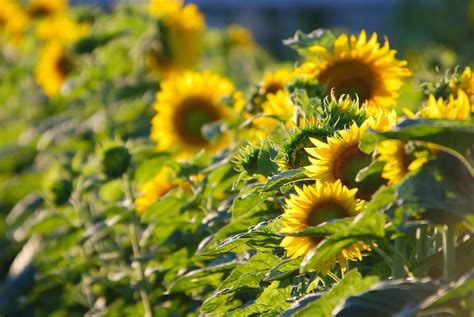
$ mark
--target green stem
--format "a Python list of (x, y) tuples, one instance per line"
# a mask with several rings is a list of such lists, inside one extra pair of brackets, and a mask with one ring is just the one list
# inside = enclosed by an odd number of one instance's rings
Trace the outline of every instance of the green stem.
[[(416, 245), (416, 254), (415, 258), (418, 263), (419, 263), (427, 256), (428, 252), (427, 248), (428, 238), (428, 229), (427, 225), (421, 225), (418, 229), (417, 227), (416, 236), (417, 240)], [(426, 275), (425, 273), (425, 269), (422, 265), (416, 269), (416, 275), (418, 276), (422, 276)]]
[(447, 281), (452, 279), (455, 267), (455, 224), (447, 224), (443, 231), (442, 235), (443, 243), (443, 278)]
[(134, 261), (136, 261), (136, 271), (139, 284), (138, 285), (140, 295), (144, 308), (144, 317), (153, 317), (153, 311), (151, 305), (149, 294), (149, 288), (145, 273), (145, 269), (141, 260), (142, 256), (141, 248), (139, 242), (139, 219), (135, 212), (133, 207), (134, 197), (133, 191), (132, 184), (130, 180), (129, 173), (125, 174), (123, 179), (124, 181), (125, 192), (127, 200), (129, 200), (129, 210), (131, 214), (132, 223), (129, 224), (130, 237)]
[[(393, 263), (393, 268), (392, 266), (393, 274), (393, 275), (395, 279), (400, 278), (404, 278), (405, 276), (404, 268), (404, 264), (399, 257), (395, 257)], [(404, 254), (400, 251), (403, 249), (403, 243), (402, 239), (399, 238), (395, 240), (394, 250), (395, 248), (397, 254)]]

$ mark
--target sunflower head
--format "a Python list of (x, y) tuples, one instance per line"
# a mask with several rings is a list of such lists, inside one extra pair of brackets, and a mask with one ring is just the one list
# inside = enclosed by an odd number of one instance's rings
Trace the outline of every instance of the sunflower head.
[(152, 121), (152, 128), (151, 137), (157, 144), (158, 150), (175, 152), (180, 157), (188, 157), (204, 149), (213, 151), (226, 147), (230, 136), (219, 128), (220, 132), (215, 139), (210, 140), (205, 133), (205, 128), (230, 118), (233, 114), (232, 107), (227, 104), (235, 94), (233, 85), (229, 80), (218, 75), (209, 73), (185, 72), (185, 73), (171, 77), (161, 83), (161, 91), (157, 93), (157, 99), (154, 107), (156, 114)]
[(280, 93), (285, 93), (285, 88), (290, 82), (292, 78), (292, 73), (288, 70), (283, 68), (276, 71), (269, 71), (265, 72), (262, 81), (256, 85), (255, 90), (251, 98), (251, 109), (248, 109), (250, 113), (254, 114), (262, 111), (262, 105), (267, 101), (269, 96), (273, 95), (274, 96)]
[(6, 38), (14, 44), (17, 44), (26, 30), (28, 26), (28, 17), (19, 5), (14, 1), (2, 1), (0, 4), (0, 36), (4, 35)]
[(59, 94), (64, 82), (68, 76), (74, 69), (74, 63), (71, 54), (67, 51), (63, 45), (56, 42), (51, 42), (40, 50), (40, 59), (35, 72), (37, 83), (42, 86), (44, 91), (49, 97), (53, 97)]
[[(142, 215), (148, 208), (156, 202), (163, 196), (167, 194), (171, 190), (180, 186), (180, 182), (178, 182), (174, 171), (168, 166), (163, 166), (160, 170), (157, 175), (150, 180), (146, 182), (138, 187), (138, 196), (135, 201), (135, 208), (138, 215)], [(181, 183), (181, 186), (184, 186), (183, 183)]]
[(190, 68), (194, 67), (199, 61), (203, 33), (206, 27), (204, 17), (201, 13), (196, 5), (192, 4), (183, 5), (183, 1), (171, 0), (154, 0), (150, 2), (149, 11), (152, 16), (159, 18), (158, 29), (150, 33), (150, 38), (147, 38), (143, 49), (147, 65), (150, 71), (166, 75)]
[[(286, 234), (296, 233), (312, 226), (316, 226), (324, 222), (335, 219), (354, 216), (358, 214), (363, 207), (363, 203), (354, 197), (358, 189), (348, 189), (339, 181), (331, 183), (316, 181), (315, 185), (309, 186), (305, 185), (301, 188), (295, 187), (296, 194), (291, 194), (289, 198), (285, 201), (287, 206), (282, 217), (282, 226), (281, 233)], [(288, 256), (294, 259), (307, 254), (318, 245), (321, 240), (317, 238), (306, 236), (294, 236), (288, 235), (281, 241), (281, 246), (285, 248)], [(362, 255), (361, 251), (371, 249), (362, 243), (358, 243), (343, 251), (334, 258), (325, 263), (320, 263), (318, 271), (325, 272), (329, 271), (337, 262), (345, 271), (345, 260), (356, 260), (361, 259)]]
[(32, 18), (40, 18), (50, 16), (57, 14), (66, 12), (68, 8), (68, 0), (30, 0), (27, 11)]
[(394, 105), (403, 83), (402, 79), (410, 75), (410, 71), (406, 67), (406, 62), (395, 59), (396, 51), (390, 49), (388, 40), (381, 46), (375, 33), (368, 40), (363, 30), (358, 37), (342, 34), (334, 41), (330, 47), (315, 45), (308, 49), (314, 54), (297, 69), (295, 73), (306, 79), (317, 79), (322, 84), (326, 85), (329, 90), (334, 90), (336, 96), (347, 94), (358, 97), (362, 102), (368, 101), (368, 108), (390, 107)]
[(369, 200), (372, 195), (382, 184), (382, 180), (378, 174), (365, 179), (361, 182), (356, 182), (356, 177), (359, 171), (370, 164), (372, 161), (372, 156), (361, 151), (359, 147), (359, 141), (370, 125), (366, 122), (359, 127), (357, 124), (353, 124), (349, 129), (337, 131), (337, 135), (327, 138), (327, 142), (312, 138), (313, 147), (308, 147), (304, 150), (308, 151), (310, 164), (305, 167), (307, 175), (317, 180), (325, 182), (334, 182), (338, 180), (344, 185), (350, 188), (359, 188), (357, 196), (362, 199)]
[(385, 163), (382, 174), (382, 177), (388, 180), (388, 185), (393, 185), (397, 184), (410, 172), (416, 170), (422, 166), (427, 160), (427, 156), (416, 156), (413, 148), (410, 149), (407, 143), (397, 140), (387, 140), (380, 142), (377, 146), (378, 155), (377, 160), (381, 161)]
[(451, 77), (448, 84), (449, 85), (450, 93), (457, 97), (459, 89), (465, 92), (468, 97), (469, 97), (471, 104), (474, 104), (474, 77), (471, 69), (469, 66), (464, 68), (463, 72), (460, 75), (456, 70)]
[(230, 46), (249, 48), (255, 47), (255, 40), (251, 30), (243, 26), (235, 24), (233, 24), (227, 27), (226, 32), (227, 38)]
[(37, 24), (36, 31), (38, 38), (44, 41), (49, 41), (53, 40), (62, 42), (63, 43), (73, 43), (77, 41), (81, 38), (87, 33), (89, 28), (88, 25), (76, 23), (72, 18), (64, 14), (56, 15), (49, 18), (41, 21)]
[(311, 125), (309, 124), (302, 128), (297, 127), (294, 131), (288, 134), (288, 140), (284, 142), (280, 149), (276, 158), (275, 157), (276, 162), (282, 170), (294, 169), (306, 166), (310, 164), (308, 154), (305, 150), (306, 147), (311, 146), (311, 138), (318, 139), (325, 139), (331, 132), (316, 125)]
[(469, 119), (471, 110), (471, 105), (468, 97), (464, 91), (458, 88), (457, 97), (450, 95), (446, 101), (441, 97), (437, 99), (432, 95), (429, 96), (427, 101), (425, 105), (419, 112), (417, 116), (422, 118), (443, 119)]

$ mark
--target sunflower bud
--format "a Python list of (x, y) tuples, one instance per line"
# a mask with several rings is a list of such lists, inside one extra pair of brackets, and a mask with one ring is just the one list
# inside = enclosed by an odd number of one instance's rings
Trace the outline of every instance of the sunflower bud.
[(60, 206), (64, 204), (68, 201), (73, 189), (72, 183), (69, 179), (63, 178), (59, 178), (52, 180), (47, 186), (46, 191), (48, 197), (55, 206)]
[(131, 156), (127, 148), (121, 145), (117, 145), (109, 148), (104, 151), (102, 157), (101, 163), (102, 167), (102, 172), (110, 178), (115, 178), (119, 177), (126, 172), (129, 166), (131, 160)]

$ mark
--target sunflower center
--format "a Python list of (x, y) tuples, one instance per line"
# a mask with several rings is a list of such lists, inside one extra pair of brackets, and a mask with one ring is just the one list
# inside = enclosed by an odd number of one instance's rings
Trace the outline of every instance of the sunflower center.
[(320, 74), (320, 81), (328, 85), (328, 89), (334, 89), (336, 96), (338, 97), (343, 94), (348, 94), (355, 98), (356, 94), (362, 102), (368, 100), (372, 97), (376, 79), (376, 77), (372, 69), (367, 65), (359, 61), (344, 61), (340, 62), (337, 62), (326, 69)]
[(61, 75), (64, 79), (73, 69), (73, 64), (71, 60), (67, 57), (63, 55), (57, 60), (56, 64), (56, 68), (57, 70)]
[(283, 87), (280, 83), (276, 82), (272, 82), (265, 86), (265, 94), (270, 94), (268, 93), (275, 94), (279, 91), (283, 89)]
[(33, 17), (44, 17), (49, 15), (52, 13), (51, 9), (46, 6), (44, 6), (38, 5), (40, 6), (36, 6), (30, 9), (30, 15)]
[(174, 117), (174, 123), (177, 132), (184, 141), (192, 145), (204, 146), (208, 143), (202, 135), (202, 127), (205, 125), (220, 119), (220, 115), (211, 100), (198, 96), (196, 97), (190, 97), (183, 100), (179, 107), (181, 111), (177, 111)]
[(343, 207), (336, 202), (330, 201), (326, 201), (328, 202), (323, 202), (314, 206), (307, 221), (307, 226), (316, 226), (324, 222), (329, 220), (342, 218), (347, 216), (347, 213), (344, 207)]
[(357, 173), (363, 168), (369, 165), (371, 161), (371, 156), (363, 152), (359, 149), (358, 144), (352, 144), (341, 151), (338, 156), (334, 159), (333, 166), (333, 174), (336, 179), (340, 179), (342, 183), (350, 188), (356, 187), (360, 184), (355, 181)]

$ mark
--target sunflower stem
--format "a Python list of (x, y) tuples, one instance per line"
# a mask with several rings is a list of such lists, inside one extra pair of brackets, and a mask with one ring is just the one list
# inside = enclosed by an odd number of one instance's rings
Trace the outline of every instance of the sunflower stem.
[(454, 253), (455, 249), (455, 224), (449, 223), (451, 224), (447, 224), (442, 232), (443, 250), (443, 280), (447, 281), (451, 280), (453, 276), (455, 265), (455, 257)]
[[(393, 262), (393, 275), (395, 279), (400, 278), (405, 278), (404, 265), (403, 261), (401, 261), (400, 257), (396, 257)], [(403, 247), (404, 243), (403, 243), (402, 239), (399, 238), (395, 240), (394, 250), (396, 250), (395, 254), (402, 254), (403, 256), (403, 251), (401, 251), (405, 248)]]
[(132, 221), (129, 225), (130, 238), (134, 260), (136, 273), (137, 274), (138, 284), (139, 293), (142, 300), (143, 305), (144, 309), (144, 317), (153, 317), (153, 312), (150, 301), (149, 292), (148, 282), (146, 278), (145, 271), (143, 264), (141, 260), (142, 256), (141, 248), (139, 242), (139, 219), (136, 214), (133, 205), (134, 199), (134, 195), (129, 173), (125, 173), (123, 177), (126, 199), (128, 200), (129, 206), (128, 208), (130, 212)]
[[(427, 225), (421, 225), (416, 231), (416, 236), (417, 240), (416, 245), (416, 254), (415, 258), (417, 262), (421, 262), (427, 255), (428, 254), (427, 250), (428, 236), (428, 229)], [(416, 275), (418, 276), (422, 276), (426, 275), (425, 270), (423, 267), (419, 267), (416, 271)]]
[(330, 271), (328, 271), (327, 274), (329, 276), (337, 283), (339, 283), (341, 280), (337, 275)]

